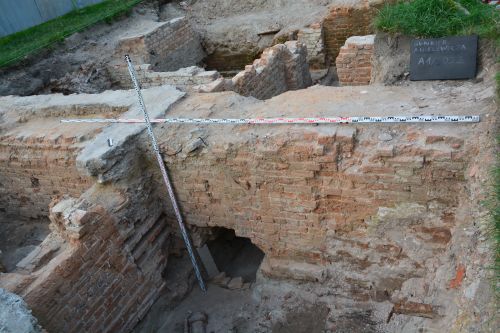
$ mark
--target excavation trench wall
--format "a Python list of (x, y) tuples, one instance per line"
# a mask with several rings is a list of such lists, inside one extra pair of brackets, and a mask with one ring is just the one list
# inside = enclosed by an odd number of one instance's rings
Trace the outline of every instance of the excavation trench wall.
[[(0, 137), (0, 213), (25, 218), (48, 217), (48, 205), (54, 197), (66, 194), (78, 197), (94, 183), (90, 178), (82, 174), (77, 170), (75, 161), (78, 154), (88, 140), (92, 138), (99, 130), (100, 126), (92, 126), (84, 128), (77, 125), (69, 126), (61, 131), (59, 122), (53, 117), (61, 117), (84, 114), (100, 116), (104, 114), (116, 115), (128, 110), (124, 107), (105, 105), (96, 103), (84, 105), (58, 105), (51, 107), (42, 107), (34, 114), (28, 108), (18, 107), (0, 108), (4, 113), (5, 122)], [(18, 126), (14, 124), (23, 124), (26, 126)]]
[[(457, 311), (467, 311), (476, 294), (466, 290), (471, 282), (484, 286), (481, 267), (485, 267), (487, 256), (479, 254), (476, 222), (483, 214), (480, 205), (482, 183), (492, 162), (490, 137), (479, 133), (488, 133), (494, 124), (488, 115), (495, 113), (494, 89), (486, 83), (467, 82), (462, 86), (443, 86), (441, 95), (428, 93), (435, 88), (422, 85), (416, 90), (406, 87), (317, 87), (285, 93), (265, 101), (244, 97), (232, 92), (187, 95), (167, 86), (146, 89), (144, 95), (152, 117), (190, 117), (194, 118), (327, 116), (337, 112), (346, 116), (417, 114), (424, 108), (446, 114), (480, 114), (483, 120), (480, 124), (322, 125), (157, 125), (155, 129), (162, 155), (169, 168), (179, 203), (187, 224), (192, 227), (223, 227), (234, 230), (237, 236), (248, 238), (266, 254), (260, 273), (270, 278), (312, 281), (325, 285), (338, 295), (369, 308), (379, 304), (394, 308), (391, 313), (440, 318), (439, 323), (455, 323)], [(143, 316), (165, 286), (162, 272), (169, 269), (167, 259), (177, 228), (143, 125), (80, 125), (62, 130), (56, 117), (9, 122), (10, 116), (4, 114), (2, 128), (5, 133), (26, 132), (30, 129), (53, 126), (54, 135), (82, 130), (81, 147), (75, 161), (79, 174), (92, 180), (93, 186), (78, 199), (56, 199), (51, 207), (52, 234), (16, 271), (0, 276), (0, 286), (23, 296), (43, 326), (52, 331), (129, 331)], [(58, 111), (57, 103), (99, 103), (128, 111), (121, 117), (138, 118), (141, 112), (134, 104), (135, 95), (129, 91), (104, 93), (96, 96), (5, 98), (0, 101), (32, 113), (43, 102)], [(109, 137), (114, 140), (113, 147), (106, 144)], [(464, 91), (479, 97), (471, 100)]]
[[(20, 106), (7, 97), (0, 102), (11, 105), (11, 109), (3, 113), (2, 130), (9, 134), (18, 131), (26, 133), (31, 129), (41, 136), (48, 132), (62, 138), (78, 138), (72, 163), (77, 166), (79, 156), (86, 153), (92, 156), (105, 156), (106, 160), (94, 161), (102, 168), (109, 167), (106, 162), (114, 166), (124, 163), (126, 175), (113, 173), (113, 183), (107, 181), (108, 174), (95, 178), (80, 167), (75, 173), (88, 180), (89, 189), (70, 198), (71, 192), (60, 185), (61, 196), (54, 197), (49, 210), (51, 234), (18, 264), (16, 269), (0, 276), (0, 286), (23, 297), (43, 327), (50, 331), (61, 332), (130, 331), (146, 313), (165, 286), (162, 274), (166, 265), (171, 241), (175, 233), (170, 226), (157, 199), (156, 186), (150, 173), (146, 171), (151, 166), (140, 163), (148, 160), (133, 148), (139, 146), (135, 140), (144, 127), (133, 126), (119, 131), (120, 135), (107, 132), (101, 125), (60, 125), (59, 118), (80, 116), (83, 108), (97, 116), (106, 116), (102, 112), (115, 117), (127, 110), (125, 117), (137, 117), (137, 109), (132, 106), (134, 98), (133, 91), (67, 97), (57, 96), (46, 99), (42, 97), (27, 98)], [(152, 116), (166, 109), (169, 104), (181, 97), (182, 93), (169, 86), (152, 89), (153, 95), (145, 91), (145, 99), (158, 101), (157, 107), (151, 105)], [(114, 138), (116, 145), (110, 147), (107, 143), (108, 138)], [(128, 158), (126, 152), (132, 154), (134, 158)], [(158, 96), (171, 96), (160, 100)], [(70, 100), (73, 107), (67, 107)], [(60, 147), (53, 143), (55, 150)], [(90, 150), (84, 149), (91, 144)]]

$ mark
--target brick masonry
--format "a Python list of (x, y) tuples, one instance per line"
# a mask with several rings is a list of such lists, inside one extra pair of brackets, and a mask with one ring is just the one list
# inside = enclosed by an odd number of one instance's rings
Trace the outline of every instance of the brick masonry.
[(314, 23), (308, 27), (300, 30), (297, 35), (297, 40), (305, 45), (307, 49), (307, 61), (311, 70), (321, 69), (326, 67), (326, 60), (325, 55), (324, 40), (323, 27), (322, 23)]
[[(112, 207), (115, 214), (111, 215), (103, 206), (84, 200), (69, 199), (53, 202), (50, 216), (53, 233), (40, 247), (42, 253), (46, 253), (45, 257), (33, 258), (32, 267), (41, 266), (36, 261), (51, 260), (51, 264), (44, 266), (39, 270), (29, 272), (21, 271), (3, 276), (0, 282), (0, 286), (22, 295), (43, 327), (52, 332), (129, 332), (145, 314), (164, 287), (164, 281), (161, 274), (166, 265), (171, 231), (159, 209), (151, 206), (146, 202), (142, 202), (148, 209), (148, 215), (138, 216), (130, 213), (130, 207), (126, 206), (129, 198), (120, 193), (108, 190), (101, 202), (111, 201), (120, 206), (117, 214), (117, 206)], [(59, 249), (55, 254), (46, 251), (46, 247)], [(58, 248), (53, 244), (56, 237), (59, 241)], [(127, 219), (136, 218), (135, 225)], [(122, 225), (129, 226), (128, 232)]]
[(374, 49), (374, 41), (375, 35), (369, 35), (367, 36), (354, 36), (347, 39), (338, 56), (336, 59), (336, 66), (340, 85), (365, 85), (370, 84), (372, 68), (372, 61)]
[(374, 32), (371, 23), (377, 12), (377, 8), (379, 8), (385, 1), (371, 1), (365, 0), (361, 4), (354, 6), (338, 6), (332, 7), (323, 22), (324, 34), (324, 42), (327, 56), (332, 63), (335, 60), (346, 40), (351, 36), (367, 35)]
[[(465, 158), (462, 148), (463, 140), (458, 137), (443, 137), (441, 141), (449, 143), (443, 147), (428, 143), (420, 147), (406, 148), (409, 142), (403, 139), (396, 145), (380, 145), (375, 142), (361, 141), (356, 128), (344, 127), (328, 134), (312, 131), (307, 131), (293, 136), (278, 134), (270, 136), (264, 141), (257, 140), (250, 146), (232, 146), (229, 150), (212, 143), (209, 153), (200, 158), (188, 158), (184, 160), (167, 159), (175, 180), (178, 196), (187, 215), (187, 221), (197, 226), (223, 226), (235, 230), (238, 236), (248, 237), (272, 258), (303, 260), (312, 263), (320, 264), (332, 259), (327, 251), (327, 239), (359, 237), (367, 233), (368, 221), (378, 214), (379, 207), (394, 207), (401, 203), (408, 202), (425, 206), (434, 200), (441, 200), (449, 210), (456, 206), (464, 180)], [(437, 232), (437, 227), (419, 230), (422, 235)], [(433, 187), (436, 181), (440, 182), (440, 188)]]
[(81, 148), (78, 144), (82, 137), (77, 135), (54, 135), (38, 132), (31, 135), (16, 134), (0, 136), (0, 212), (27, 218), (37, 218), (43, 216), (48, 216), (48, 206), (53, 197), (66, 194), (78, 197), (93, 183), (90, 178), (83, 176), (77, 171), (75, 163), (76, 157)]
[[(144, 64), (140, 65), (135, 65), (136, 74), (142, 88), (146, 89), (152, 87), (164, 85), (171, 85), (182, 91), (191, 91), (195, 90), (195, 87), (201, 85), (207, 85), (220, 78), (220, 74), (216, 71), (206, 71), (202, 68), (194, 66), (179, 69), (179, 70), (171, 72), (163, 72), (153, 71), (150, 64)], [(114, 75), (115, 80), (119, 82), (119, 86), (123, 88), (132, 88), (132, 82), (128, 71), (118, 70)]]
[(304, 44), (296, 42), (287, 42), (284, 44), (279, 44), (265, 50), (259, 59), (255, 60), (252, 65), (247, 65), (245, 69), (232, 78), (232, 90), (244, 96), (252, 96), (261, 99), (267, 99), (289, 90), (304, 89), (312, 84), (307, 61), (307, 50)]
[(183, 17), (179, 17), (165, 22), (152, 22), (143, 33), (136, 35), (125, 37), (119, 41), (115, 51), (114, 59), (109, 65), (109, 71), (114, 80), (120, 84), (131, 81), (127, 81), (128, 73), (124, 58), (125, 54), (129, 54), (134, 64), (150, 64), (150, 69), (163, 72), (174, 71), (185, 67), (194, 66), (202, 62), (205, 55), (198, 36), (190, 26), (188, 20)]
[[(282, 126), (221, 126), (159, 125), (155, 129), (162, 154), (167, 163), (186, 222), (193, 227), (226, 227), (234, 230), (238, 236), (247, 237), (267, 254), (262, 270), (265, 276), (329, 282), (333, 292), (349, 300), (364, 302), (393, 302), (395, 313), (435, 315), (433, 306), (417, 306), (415, 302), (428, 302), (426, 289), (405, 303), (415, 279), (420, 279), (444, 295), (461, 287), (461, 276), (471, 276), (480, 262), (467, 261), (474, 248), (474, 238), (467, 234), (480, 214), (475, 194), (494, 158), (490, 151), (488, 132), (494, 121), (484, 116), (497, 107), (492, 103), (493, 89), (489, 91), (480, 83), (464, 83), (477, 100), (456, 92), (463, 87), (450, 86), (446, 96), (412, 91), (404, 87), (373, 87), (362, 93), (358, 87), (318, 87), (288, 93), (263, 102), (228, 92), (220, 94), (194, 94), (164, 102), (175, 93), (169, 86), (143, 91), (151, 113), (158, 117), (168, 109), (169, 116), (198, 117), (300, 116), (357, 115), (362, 111), (368, 115), (414, 113), (416, 101), (444, 113), (480, 111), (484, 121), (477, 124), (326, 125)], [(39, 114), (65, 115), (61, 110), (71, 109), (72, 115), (87, 114), (115, 115), (135, 102), (134, 94), (114, 91), (97, 95), (10, 97), (0, 99), (0, 104), (20, 117), (10, 123), (8, 114), (2, 118), (2, 134), (5, 140), (39, 137), (59, 148), (57, 140), (68, 139), (74, 147), (93, 147), (91, 155), (101, 148), (102, 159), (86, 159), (79, 171), (91, 170), (93, 186), (77, 200), (56, 200), (51, 208), (52, 236), (57, 239), (58, 247), (49, 246), (49, 240), (40, 246), (45, 254), (22, 271), (0, 275), (0, 286), (22, 295), (48, 331), (129, 331), (148, 309), (163, 286), (161, 274), (165, 266), (174, 223), (172, 208), (165, 203), (162, 182), (144, 129), (116, 124), (109, 128), (76, 126), (63, 129), (56, 119), (48, 120)], [(118, 135), (127, 132), (112, 149), (95, 140), (100, 135)], [(12, 160), (27, 152), (14, 148), (2, 154)], [(37, 120), (18, 115), (20, 105)], [(83, 101), (99, 108), (89, 106), (80, 110), (75, 106)], [(29, 153), (44, 159), (45, 149)], [(443, 289), (443, 280), (452, 291)], [(450, 298), (436, 297), (435, 302)]]

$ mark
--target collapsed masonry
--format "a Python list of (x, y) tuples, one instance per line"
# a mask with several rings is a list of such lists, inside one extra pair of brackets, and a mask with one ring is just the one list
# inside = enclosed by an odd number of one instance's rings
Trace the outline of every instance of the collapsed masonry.
[[(127, 68), (123, 60), (123, 54), (130, 54), (133, 60), (139, 64), (135, 67), (141, 87), (146, 88), (168, 84), (176, 87), (184, 91), (210, 92), (233, 91), (245, 96), (251, 96), (261, 99), (267, 99), (289, 90), (294, 90), (306, 88), (312, 84), (307, 61), (307, 49), (304, 44), (294, 41), (276, 45), (265, 50), (260, 57), (231, 79), (225, 79), (216, 71), (206, 71), (199, 67), (194, 66), (181, 68), (187, 64), (198, 64), (203, 57), (191, 58), (182, 58), (187, 54), (191, 54), (190, 49), (186, 49), (184, 44), (178, 44), (177, 39), (190, 40), (196, 45), (196, 50), (200, 49), (199, 41), (195, 39), (184, 18), (180, 18), (156, 25), (149, 32), (133, 37), (127, 37), (121, 40), (116, 51), (115, 59), (111, 66), (110, 71), (121, 87), (132, 88)], [(151, 54), (165, 57), (168, 52), (170, 58), (183, 60), (162, 65), (158, 63), (151, 65), (152, 59)], [(173, 27), (176, 34), (181, 35), (174, 38), (170, 37)], [(177, 70), (169, 72), (157, 71), (164, 68)], [(160, 40), (163, 46), (159, 49), (157, 45)], [(165, 34), (170, 38), (165, 40)], [(182, 23), (180, 27), (175, 26)]]
[[(482, 116), (481, 124), (313, 125), (160, 125), (155, 128), (163, 157), (169, 169), (184, 216), (198, 251), (214, 240), (214, 230), (226, 230), (249, 240), (264, 253), (254, 290), (270, 288), (274, 297), (273, 280), (281, 280), (280, 285), (291, 284), (294, 290), (312, 293), (320, 330), (390, 332), (466, 328), (481, 330), (492, 315), (487, 266), (490, 255), (481, 227), (486, 215), (479, 203), (483, 198), (489, 168), (494, 163), (493, 131), (496, 109), (492, 79), (484, 69), (480, 80), (455, 84), (421, 82), (402, 87), (376, 85), (404, 75), (407, 52), (402, 47), (409, 40), (371, 34), (368, 23), (378, 2), (366, 1), (351, 7), (332, 6), (326, 16), (291, 35), (282, 33), (287, 38), (264, 50), (255, 61), (231, 78), (195, 66), (206, 56), (198, 38), (184, 18), (146, 24), (143, 32), (125, 37), (118, 45), (111, 71), (121, 87), (130, 88), (130, 80), (121, 57), (128, 52), (138, 64), (136, 68), (151, 117), (224, 118), (326, 116), (375, 116), (437, 114)], [(132, 331), (164, 290), (175, 292), (180, 280), (189, 286), (191, 279), (181, 275), (169, 280), (165, 277), (177, 269), (171, 256), (185, 251), (142, 124), (60, 124), (60, 118), (103, 117), (140, 118), (133, 90), (120, 90), (91, 95), (11, 97), (0, 98), (0, 228), (24, 228), (29, 235), (50, 217), (50, 229), (40, 233), (39, 239), (12, 245), (1, 256), (10, 260), (0, 277), (0, 286), (23, 297), (44, 328), (50, 331)], [(309, 69), (323, 70), (336, 59), (340, 85), (373, 84), (362, 87), (313, 87)], [(217, 59), (217, 47), (208, 58), (214, 63), (240, 63), (241, 54)], [(480, 63), (485, 70), (492, 66), (493, 54), (482, 46)], [(274, 307), (248, 322), (267, 322)], [(7, 232), (0, 232), (0, 245), (11, 241)], [(271, 323), (262, 332), (273, 331)], [(283, 308), (290, 295), (285, 294)]]
[[(332, 5), (325, 14), (319, 17), (313, 16), (315, 22), (291, 32), (289, 28), (269, 28), (267, 32), (259, 32), (260, 36), (274, 35), (273, 39), (266, 44), (268, 48), (260, 47), (251, 51), (247, 50), (250, 54), (231, 54), (231, 50), (242, 48), (236, 45), (225, 45), (219, 41), (214, 48), (210, 48), (210, 39), (202, 39), (190, 24), (188, 17), (178, 17), (165, 22), (150, 22), (142, 31), (127, 34), (119, 40), (108, 69), (115, 83), (121, 88), (130, 88), (131, 84), (123, 58), (123, 54), (129, 54), (137, 65), (136, 70), (144, 88), (166, 84), (171, 84), (184, 91), (214, 92), (227, 91), (235, 91), (245, 96), (251, 96), (261, 99), (266, 99), (277, 95), (285, 91), (305, 88), (312, 83), (308, 68), (310, 68), (316, 81), (333, 69), (329, 66), (336, 66), (339, 71), (339, 84), (344, 85), (370, 84), (371, 61), (373, 45), (373, 37), (365, 37), (362, 42), (367, 46), (359, 48), (359, 42), (353, 42), (343, 46), (348, 37), (355, 35), (365, 35), (372, 32), (371, 20), (382, 2), (359, 1), (349, 5)], [(231, 80), (223, 78), (218, 70), (222, 71), (225, 77), (230, 73), (237, 73)], [(361, 51), (353, 54), (351, 49), (355, 43)], [(199, 67), (206, 63), (211, 70), (207, 71)], [(345, 74), (355, 68), (355, 74)], [(245, 65), (256, 58), (252, 65)], [(201, 44), (210, 50), (205, 52)]]
[[(370, 320), (387, 331), (396, 331), (405, 325), (419, 325), (426, 317), (431, 327), (459, 325), (457, 313), (468, 314), (468, 305), (486, 301), (476, 297), (477, 290), (488, 287), (483, 267), (487, 260), (479, 238), (469, 236), (479, 232), (481, 186), (489, 163), (493, 163), (488, 136), (479, 136), (494, 125), (487, 115), (494, 114), (493, 88), (486, 83), (467, 83), (460, 86), (441, 86), (442, 94), (429, 94), (433, 87), (420, 84), (418, 89), (374, 86), (359, 88), (315, 87), (283, 94), (263, 102), (231, 92), (186, 94), (169, 86), (148, 88), (144, 93), (151, 116), (220, 117), (327, 115), (374, 115), (419, 114), (422, 107), (445, 114), (480, 114), (484, 121), (476, 125), (425, 125), (265, 126), (179, 125), (157, 126), (156, 130), (164, 159), (168, 165), (186, 220), (199, 247), (208, 241), (203, 230), (208, 227), (222, 227), (234, 230), (237, 236), (248, 238), (266, 254), (259, 273), (268, 278), (300, 280), (335, 290), (322, 300), (331, 305), (338, 296), (373, 312)], [(163, 289), (168, 288), (162, 274), (169, 269), (168, 254), (180, 248), (172, 211), (166, 199), (143, 125), (60, 124), (58, 119), (85, 116), (135, 118), (139, 116), (133, 91), (114, 91), (97, 95), (12, 97), (2, 98), (2, 143), (0, 152), (1, 211), (3, 215), (33, 217), (48, 213), (44, 207), (55, 194), (49, 213), (51, 234), (11, 272), (0, 275), (0, 286), (22, 296), (45, 328), (51, 331), (130, 331), (146, 313)], [(331, 313), (332, 317), (344, 315), (341, 307)], [(112, 137), (114, 145), (110, 148), (107, 139)], [(329, 327), (336, 327), (333, 317)], [(472, 101), (469, 93), (479, 97)]]

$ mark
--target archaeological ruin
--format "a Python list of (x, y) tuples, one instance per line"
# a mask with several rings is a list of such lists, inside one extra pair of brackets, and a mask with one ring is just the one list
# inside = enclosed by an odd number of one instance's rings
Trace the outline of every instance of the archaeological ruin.
[[(69, 37), (51, 50), (0, 70), (0, 332), (236, 332), (495, 332), (500, 326), (492, 267), (496, 249), (488, 234), (489, 214), (488, 201), (497, 155), (497, 51), (493, 41), (480, 37), (477, 48), (477, 73), (473, 79), (410, 81), (411, 36), (378, 31), (372, 23), (382, 7), (393, 0), (174, 1), (146, 0), (111, 24), (98, 24)], [(124, 55), (131, 58), (150, 119), (282, 119), (343, 117), (339, 123), (153, 123), (154, 133), (207, 291), (201, 290), (144, 121), (144, 116)], [(391, 122), (397, 117), (435, 117), (433, 122)], [(136, 119), (134, 123), (86, 122), (91, 119)], [(438, 122), (439, 115), (463, 120), (478, 115), (479, 121)], [(351, 117), (379, 117), (379, 121), (353, 122)], [(83, 122), (60, 122), (76, 118)]]

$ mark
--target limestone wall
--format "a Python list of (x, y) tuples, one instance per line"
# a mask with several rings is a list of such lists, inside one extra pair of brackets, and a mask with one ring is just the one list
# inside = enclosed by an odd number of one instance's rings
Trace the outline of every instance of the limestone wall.
[(370, 83), (372, 68), (372, 61), (374, 50), (374, 41), (375, 35), (369, 35), (367, 36), (355, 36), (348, 38), (344, 46), (340, 49), (340, 53), (336, 59), (336, 66), (340, 84), (343, 85), (366, 85)]

